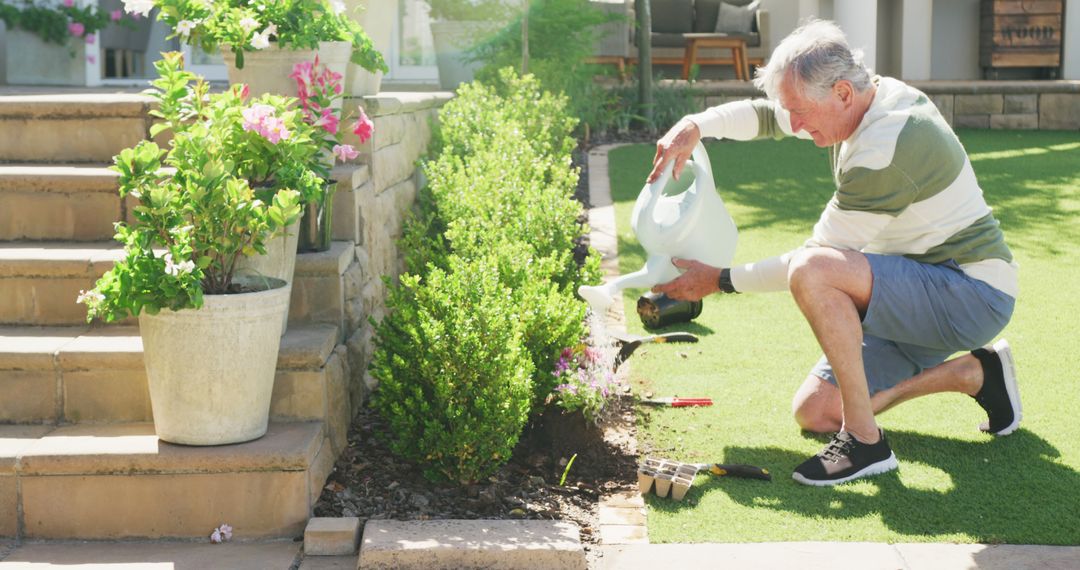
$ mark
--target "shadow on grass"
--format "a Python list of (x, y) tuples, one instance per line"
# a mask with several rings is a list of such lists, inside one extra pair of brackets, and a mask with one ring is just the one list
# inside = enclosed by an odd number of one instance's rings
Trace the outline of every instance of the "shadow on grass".
[[(723, 492), (739, 505), (786, 512), (811, 519), (855, 519), (878, 514), (886, 527), (902, 535), (919, 536), (960, 533), (982, 543), (1043, 544), (1080, 544), (1080, 525), (1075, 524), (1080, 500), (1080, 473), (1058, 461), (1059, 451), (1036, 434), (1022, 429), (1007, 437), (978, 442), (964, 441), (905, 431), (888, 431), (889, 442), (900, 460), (900, 470), (835, 487), (807, 487), (790, 480), (791, 471), (807, 456), (781, 448), (726, 447), (723, 461), (767, 466), (774, 475), (773, 483), (712, 477), (691, 489), (689, 499), (699, 499), (708, 493)], [(652, 500), (651, 507), (672, 512), (695, 507), (699, 500), (681, 502)], [(929, 480), (913, 472), (931, 473)]]

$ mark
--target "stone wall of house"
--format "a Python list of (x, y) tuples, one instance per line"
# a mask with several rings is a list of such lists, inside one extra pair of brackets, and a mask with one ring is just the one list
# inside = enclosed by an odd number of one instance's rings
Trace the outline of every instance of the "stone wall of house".
[[(951, 125), (957, 128), (1049, 130), (1080, 130), (1080, 81), (923, 81), (910, 83), (928, 95)], [(702, 108), (749, 97), (763, 97), (761, 93), (749, 83), (725, 82), (698, 86), (697, 100)]]
[(374, 123), (374, 136), (362, 146), (350, 132), (345, 139), (360, 150), (362, 167), (349, 170), (341, 176), (334, 202), (333, 238), (337, 244), (352, 242), (342, 258), (334, 256), (342, 269), (338, 295), (344, 305), (341, 341), (346, 347), (349, 392), (352, 414), (356, 412), (375, 383), (366, 369), (372, 354), (374, 333), (369, 317), (379, 320), (385, 315), (386, 288), (382, 277), (396, 278), (403, 270), (403, 258), (396, 245), (405, 218), (415, 200), (419, 183), (418, 159), (426, 152), (439, 108), (453, 96), (448, 93), (409, 93), (401, 92), (346, 99), (344, 115), (350, 119), (342, 123), (351, 125), (358, 108), (362, 108)]

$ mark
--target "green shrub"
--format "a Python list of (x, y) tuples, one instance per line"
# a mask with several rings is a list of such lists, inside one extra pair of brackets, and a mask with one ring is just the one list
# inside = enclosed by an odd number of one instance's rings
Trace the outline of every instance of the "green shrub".
[(567, 98), (544, 90), (540, 81), (533, 75), (519, 76), (510, 66), (493, 71), (486, 82), (476, 81), (460, 86), (456, 97), (440, 110), (439, 121), (431, 150), (434, 156), (447, 153), (466, 157), (483, 148), (490, 148), (499, 142), (492, 135), (491, 129), (495, 127), (508, 127), (519, 131), (520, 138), (535, 157), (568, 158), (577, 144), (571, 135), (577, 120), (567, 112)]
[(399, 455), (419, 464), (428, 478), (470, 483), (485, 477), (507, 461), (525, 423), (530, 405), (532, 364), (522, 348), (521, 316), (511, 299), (512, 292), (500, 283), (499, 267), (487, 260), (467, 261), (459, 258), (452, 259), (450, 273), (434, 267), (423, 279), (414, 275), (403, 276), (399, 287), (392, 289), (388, 302), (390, 313), (378, 326), (371, 371), (380, 384), (373, 397), (373, 404), (389, 425), (391, 448)]

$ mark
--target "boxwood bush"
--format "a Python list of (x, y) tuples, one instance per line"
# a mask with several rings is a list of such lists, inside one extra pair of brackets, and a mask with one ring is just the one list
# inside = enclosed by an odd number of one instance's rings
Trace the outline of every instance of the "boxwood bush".
[(405, 257), (406, 274), (388, 298), (389, 315), (379, 325), (371, 370), (379, 385), (372, 402), (389, 423), (392, 449), (422, 465), (428, 477), (470, 482), (486, 475), (507, 460), (530, 411), (538, 411), (556, 385), (555, 365), (563, 348), (579, 345), (585, 333), (585, 304), (574, 296), (578, 285), (599, 279), (599, 256), (592, 252), (582, 264), (574, 258), (574, 246), (589, 229), (581, 221), (583, 208), (573, 197), (579, 174), (571, 165), (573, 119), (566, 114), (566, 98), (543, 93), (533, 77), (518, 78), (511, 69), (503, 71), (494, 85), (469, 84), (441, 110), (435, 146), (439, 151), (422, 165), (428, 178), (398, 245)]
[(371, 366), (372, 375), (380, 382), (372, 402), (387, 420), (394, 452), (420, 465), (429, 479), (471, 483), (488, 475), (508, 459), (526, 421), (530, 407), (532, 363), (522, 347), (522, 318), (511, 301), (512, 292), (500, 282), (499, 267), (488, 259), (466, 260), (456, 257), (451, 260), (451, 272), (435, 267), (424, 277), (406, 274), (387, 299), (392, 312), (377, 326), (376, 349)]

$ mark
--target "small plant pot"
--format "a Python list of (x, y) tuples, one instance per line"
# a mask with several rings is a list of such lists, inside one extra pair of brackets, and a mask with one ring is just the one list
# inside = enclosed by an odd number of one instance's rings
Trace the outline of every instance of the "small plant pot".
[(639, 467), (638, 472), (638, 486), (640, 494), (644, 495), (651, 492), (654, 484), (656, 473), (654, 470), (646, 467)]
[(674, 475), (670, 473), (660, 472), (662, 473), (657, 473), (655, 480), (655, 495), (662, 498), (667, 497), (672, 486)]
[(693, 478), (685, 478), (681, 476), (677, 476), (672, 480), (671, 493), (671, 498), (677, 501), (681, 501), (685, 496), (693, 482)]
[(297, 230), (298, 236), (298, 253), (324, 252), (330, 249), (332, 238), (332, 208), (336, 184), (328, 184), (325, 188), (321, 198), (319, 201), (305, 203)]

